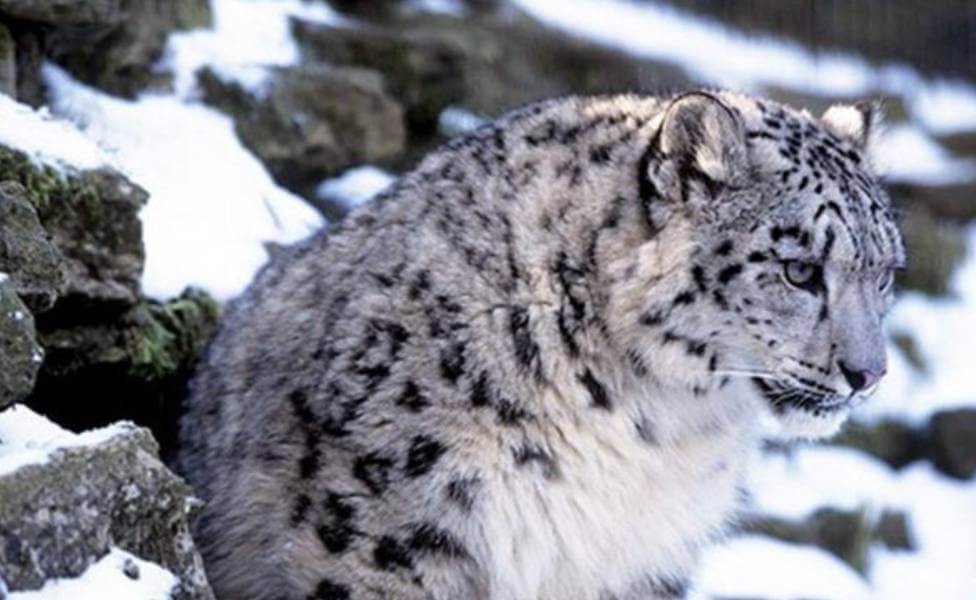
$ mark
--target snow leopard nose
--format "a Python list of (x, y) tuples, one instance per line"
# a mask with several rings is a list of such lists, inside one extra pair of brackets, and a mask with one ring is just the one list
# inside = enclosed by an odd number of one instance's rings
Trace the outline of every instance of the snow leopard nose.
[(838, 361), (838, 366), (842, 374), (847, 382), (855, 392), (866, 389), (874, 385), (886, 374), (886, 368), (876, 369), (862, 369), (845, 364), (843, 361)]

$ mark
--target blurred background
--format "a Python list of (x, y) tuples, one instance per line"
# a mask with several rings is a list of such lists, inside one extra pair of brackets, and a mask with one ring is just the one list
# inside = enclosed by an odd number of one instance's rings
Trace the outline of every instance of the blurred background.
[[(769, 96), (819, 114), (833, 102), (883, 98), (888, 123), (874, 156), (902, 217), (911, 263), (900, 279), (901, 299), (890, 317), (890, 375), (841, 436), (829, 443), (767, 448), (755, 474), (753, 508), (731, 540), (706, 554), (694, 599), (976, 599), (976, 266), (972, 254), (976, 238), (976, 1), (618, 0), (0, 0), (0, 392), (0, 407), (18, 401), (74, 432), (128, 418), (151, 428), (165, 460), (171, 455), (185, 382), (226, 301), (240, 292), (271, 252), (333, 222), (384, 188), (434, 146), (524, 103), (556, 95), (613, 92), (668, 92), (696, 86), (724, 87)], [(17, 554), (8, 546), (0, 551), (0, 565)]]

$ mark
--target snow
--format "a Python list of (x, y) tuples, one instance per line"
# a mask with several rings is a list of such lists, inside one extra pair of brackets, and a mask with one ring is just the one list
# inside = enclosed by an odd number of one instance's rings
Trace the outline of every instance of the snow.
[[(874, 520), (886, 509), (905, 511), (910, 517), (911, 535), (918, 548), (916, 552), (891, 551), (879, 546), (872, 550), (869, 578), (877, 598), (888, 600), (918, 598), (898, 586), (909, 568), (925, 581), (937, 574), (944, 582), (939, 599), (967, 599), (976, 585), (976, 510), (976, 481), (960, 482), (940, 474), (927, 462), (915, 463), (896, 473), (877, 459), (852, 449), (829, 446), (808, 446), (798, 448), (789, 455), (768, 455), (757, 467), (752, 488), (755, 512), (800, 521), (821, 507), (829, 506), (850, 511), (864, 510), (868, 519)], [(792, 571), (770, 570), (780, 575), (772, 579), (795, 580), (796, 574)], [(740, 589), (723, 587), (723, 595), (734, 596), (741, 593)], [(803, 597), (818, 597), (814, 587), (804, 589)], [(712, 568), (736, 570), (724, 562)], [(829, 597), (848, 598), (836, 591)], [(780, 560), (779, 556), (763, 560)]]
[(198, 30), (176, 33), (170, 36), (160, 69), (173, 72), (176, 94), (184, 99), (196, 95), (196, 71), (206, 65), (227, 81), (234, 81), (259, 94), (264, 91), (271, 67), (294, 65), (300, 59), (300, 51), (291, 34), (291, 18), (295, 17), (314, 22), (336, 25), (349, 24), (323, 2), (304, 2), (300, 0), (212, 0), (214, 27), (208, 30)]
[(858, 410), (858, 417), (868, 421), (884, 418), (894, 418), (921, 425), (936, 411), (976, 405), (976, 384), (973, 379), (971, 349), (976, 338), (976, 260), (972, 249), (976, 247), (976, 227), (971, 227), (967, 234), (968, 254), (950, 282), (950, 297), (934, 299), (917, 292), (905, 293), (900, 297), (888, 319), (890, 329), (909, 332), (913, 337), (928, 367), (927, 374), (915, 372), (902, 358), (898, 349), (889, 350), (890, 372), (880, 387), (875, 398)]
[(469, 132), (474, 130), (488, 122), (488, 119), (467, 110), (457, 107), (447, 107), (440, 114), (438, 118), (438, 130), (441, 135), (448, 137)]
[(692, 600), (704, 600), (716, 597), (729, 598), (761, 598), (765, 600), (794, 600), (798, 598), (813, 598), (855, 600), (874, 598), (866, 583), (847, 565), (832, 555), (817, 548), (795, 545), (757, 536), (744, 536), (707, 550), (700, 566), (700, 576), (691, 595)]
[(882, 141), (872, 148), (872, 158), (881, 172), (889, 181), (907, 181), (924, 185), (942, 185), (967, 182), (973, 180), (976, 164), (973, 160), (953, 158), (950, 154), (916, 126), (904, 125), (895, 125), (884, 130)]
[(135, 426), (123, 422), (77, 434), (67, 431), (26, 407), (21, 405), (13, 405), (0, 413), (0, 476), (8, 474), (26, 465), (45, 464), (56, 452), (70, 448), (98, 445), (116, 436), (131, 430)]
[(903, 65), (886, 65), (876, 69), (855, 55), (837, 52), (812, 52), (793, 42), (739, 32), (716, 22), (703, 19), (655, 3), (620, 0), (513, 0), (530, 14), (549, 24), (574, 34), (641, 56), (677, 63), (695, 77), (723, 87), (757, 91), (760, 86), (775, 86), (813, 94), (844, 97), (883, 94), (892, 94), (906, 98), (914, 116), (933, 131), (945, 132), (976, 129), (976, 87), (959, 81), (926, 81), (913, 70)]
[[(101, 600), (110, 599), (166, 600), (171, 597), (171, 593), (178, 582), (177, 578), (167, 570), (153, 563), (142, 560), (135, 556), (118, 548), (112, 548), (108, 554), (90, 566), (78, 578), (72, 578), (49, 580), (42, 589), (35, 591), (15, 592), (6, 597), (10, 600)], [(137, 577), (133, 578), (125, 574), (126, 569), (132, 574), (133, 566), (138, 569)]]
[(407, 5), (416, 9), (437, 14), (459, 17), (465, 16), (467, 12), (463, 4), (460, 0), (411, 0)]
[(316, 195), (321, 198), (337, 200), (343, 203), (348, 210), (366, 202), (388, 187), (396, 180), (396, 176), (375, 166), (365, 165), (345, 171), (341, 176), (323, 181), (316, 189)]
[(177, 295), (188, 285), (202, 287), (222, 301), (240, 293), (267, 258), (265, 242), (291, 243), (304, 237), (322, 225), (322, 218), (303, 200), (277, 186), (262, 164), (240, 144), (231, 119), (218, 111), (199, 104), (185, 102), (173, 96), (145, 96), (133, 102), (109, 96), (78, 83), (59, 67), (49, 64), (42, 69), (53, 112), (77, 123), (89, 138), (99, 143), (125, 173), (151, 194), (147, 205), (140, 214), (147, 259), (142, 281), (144, 294), (162, 299)]
[(45, 110), (35, 110), (28, 106), (19, 103), (4, 94), (0, 94), (0, 144), (23, 152), (38, 164), (50, 166), (62, 172), (97, 168), (106, 166), (109, 161), (102, 151), (82, 133), (70, 124), (54, 118)]

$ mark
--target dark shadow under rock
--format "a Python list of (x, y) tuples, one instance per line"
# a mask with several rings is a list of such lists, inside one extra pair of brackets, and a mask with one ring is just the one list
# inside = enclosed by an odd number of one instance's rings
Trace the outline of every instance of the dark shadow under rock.
[(39, 337), (47, 355), (35, 389), (26, 402), (28, 406), (71, 430), (80, 431), (107, 424), (120, 419), (127, 419), (152, 429), (162, 448), (162, 456), (167, 462), (176, 446), (178, 423), (187, 382), (205, 345), (216, 328), (219, 312), (217, 303), (201, 291), (187, 290), (181, 296), (166, 303), (143, 300), (126, 312), (110, 319), (85, 322), (78, 319), (71, 323), (47, 321), (48, 314), (40, 316), (38, 322)]

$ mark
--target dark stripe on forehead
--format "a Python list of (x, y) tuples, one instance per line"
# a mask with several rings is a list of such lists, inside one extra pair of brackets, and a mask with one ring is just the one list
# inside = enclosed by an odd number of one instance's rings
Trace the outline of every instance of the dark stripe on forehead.
[(821, 252), (821, 261), (826, 263), (829, 258), (835, 241), (835, 235), (832, 227), (828, 226), (825, 231), (825, 240), (823, 248)]

